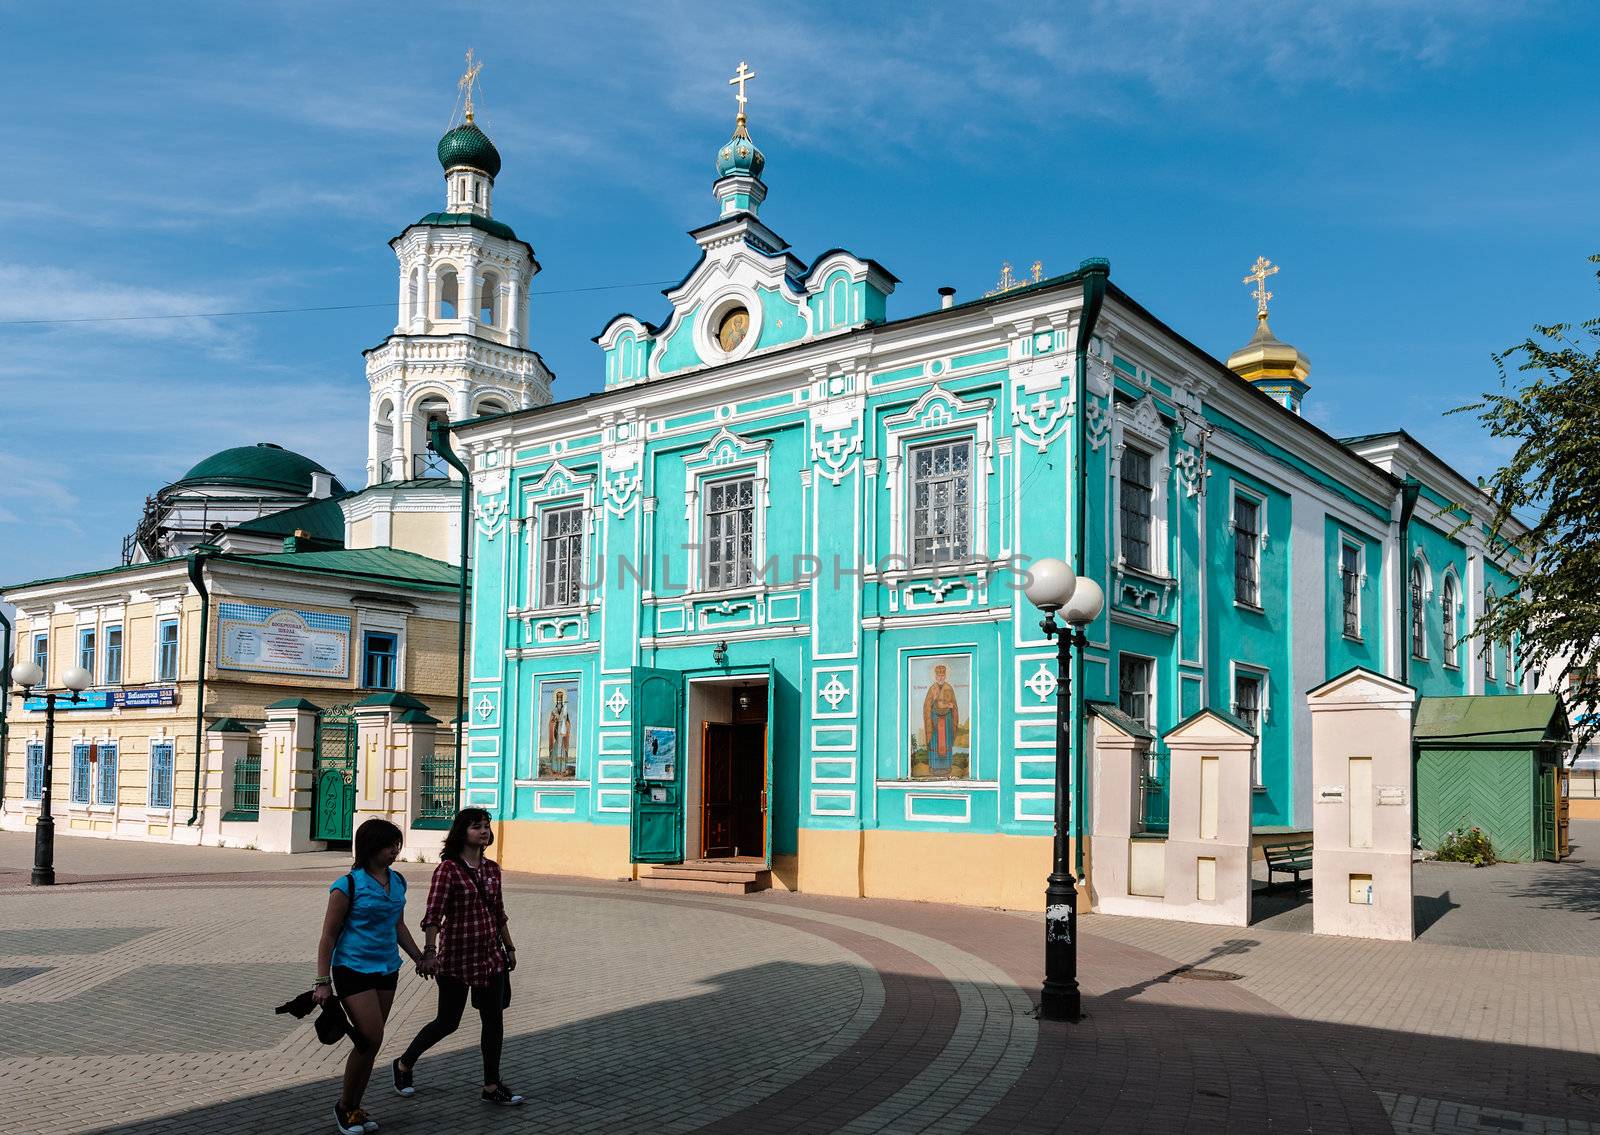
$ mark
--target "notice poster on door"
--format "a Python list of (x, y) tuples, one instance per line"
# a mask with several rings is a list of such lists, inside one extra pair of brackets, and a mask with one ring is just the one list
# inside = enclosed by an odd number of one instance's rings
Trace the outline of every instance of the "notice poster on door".
[(238, 603), (218, 604), (219, 644), (218, 668), (341, 678), (349, 676), (350, 624), (349, 616)]
[(645, 727), (644, 732), (642, 762), (642, 778), (647, 781), (672, 781), (676, 780), (677, 729), (669, 727)]

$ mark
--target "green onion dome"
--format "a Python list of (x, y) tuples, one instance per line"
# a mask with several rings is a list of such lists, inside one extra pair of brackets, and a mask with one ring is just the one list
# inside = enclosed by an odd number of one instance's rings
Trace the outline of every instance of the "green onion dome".
[(746, 129), (741, 115), (733, 135), (718, 153), (716, 166), (719, 177), (742, 175), (759, 178), (764, 168), (765, 160), (764, 156), (751, 139)]
[(446, 170), (459, 167), (466, 167), (483, 172), (492, 179), (497, 176), (501, 168), (501, 158), (493, 143), (469, 117), (467, 121), (449, 131), (440, 139), (437, 149), (438, 159)]

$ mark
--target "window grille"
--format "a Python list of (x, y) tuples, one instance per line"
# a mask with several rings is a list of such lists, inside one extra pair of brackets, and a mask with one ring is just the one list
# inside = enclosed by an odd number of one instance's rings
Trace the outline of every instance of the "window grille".
[(44, 780), (44, 747), (42, 742), (32, 741), (26, 745), (25, 800), (41, 800), (43, 796)]
[(753, 478), (746, 477), (713, 482), (707, 485), (704, 521), (706, 564), (706, 587), (712, 590), (746, 585), (753, 581), (755, 509), (754, 501), (755, 483)]
[(150, 750), (150, 761), (148, 795), (148, 803), (151, 808), (163, 809), (172, 807), (173, 783), (174, 744), (170, 741), (152, 743)]
[(71, 803), (88, 804), (90, 799), (90, 747), (88, 743), (74, 743), (72, 747), (70, 793)]
[(1260, 607), (1259, 570), (1259, 502), (1238, 495), (1233, 502), (1235, 597), (1237, 602), (1254, 607)]
[(115, 805), (118, 801), (118, 745), (113, 742), (102, 742), (97, 745), (95, 752), (95, 803), (99, 805)]
[(1344, 635), (1351, 638), (1360, 638), (1360, 548), (1344, 543), (1341, 547), (1340, 576)]
[(541, 604), (546, 608), (574, 606), (580, 603), (583, 554), (582, 510), (579, 506), (549, 510), (543, 513), (541, 538), (542, 582)]
[(1458, 625), (1459, 589), (1454, 576), (1446, 576), (1443, 587), (1442, 596), (1443, 660), (1446, 666), (1457, 669), (1460, 663)]
[(255, 821), (259, 818), (260, 772), (260, 756), (247, 754), (236, 759), (234, 767), (234, 775), (231, 805), (222, 818), (228, 822)]
[(1427, 658), (1425, 629), (1424, 586), (1424, 570), (1420, 561), (1414, 561), (1411, 568), (1410, 581), (1410, 644), (1412, 656), (1419, 659)]
[(1235, 673), (1232, 713), (1256, 733), (1257, 740), (1254, 749), (1254, 761), (1253, 776), (1255, 785), (1263, 784), (1262, 753), (1262, 696), (1263, 680), (1262, 675), (1240, 671)]
[(1121, 557), (1126, 566), (1143, 571), (1152, 571), (1152, 542), (1151, 535), (1154, 497), (1151, 456), (1144, 452), (1130, 448), (1124, 453), (1121, 465), (1119, 501)]
[(1153, 730), (1153, 663), (1151, 659), (1125, 654), (1119, 655), (1119, 708), (1130, 717)]
[(935, 564), (968, 559), (971, 547), (971, 443), (968, 439), (917, 447), (911, 451), (911, 561), (914, 565)]

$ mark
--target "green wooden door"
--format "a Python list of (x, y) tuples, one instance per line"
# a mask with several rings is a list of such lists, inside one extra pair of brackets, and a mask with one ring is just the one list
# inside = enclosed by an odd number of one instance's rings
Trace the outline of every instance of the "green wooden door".
[(350, 707), (342, 706), (324, 711), (318, 718), (316, 748), (313, 765), (312, 839), (339, 842), (352, 840), (356, 793), (355, 788), (357, 743), (356, 724)]
[(685, 794), (684, 685), (681, 672), (635, 666), (631, 671), (634, 784), (630, 822), (630, 854), (633, 862), (675, 863), (683, 860)]
[(1535, 774), (1538, 778), (1538, 810), (1534, 820), (1536, 828), (1536, 857), (1541, 860), (1554, 860), (1558, 858), (1556, 850), (1557, 801), (1556, 769), (1552, 766), (1542, 765), (1534, 761)]

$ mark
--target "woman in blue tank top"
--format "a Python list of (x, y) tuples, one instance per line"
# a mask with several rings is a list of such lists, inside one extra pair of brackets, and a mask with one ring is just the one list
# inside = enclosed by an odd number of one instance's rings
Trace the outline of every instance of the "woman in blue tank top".
[(424, 956), (404, 922), (406, 883), (402, 876), (389, 868), (400, 853), (404, 834), (390, 822), (375, 818), (365, 821), (355, 833), (353, 869), (331, 885), (319, 946), (314, 996), (319, 1005), (336, 996), (364, 1044), (352, 1048), (344, 1072), (341, 1097), (335, 1106), (336, 1126), (342, 1135), (364, 1135), (378, 1130), (361, 1105), (396, 990), (402, 948), (425, 976)]

